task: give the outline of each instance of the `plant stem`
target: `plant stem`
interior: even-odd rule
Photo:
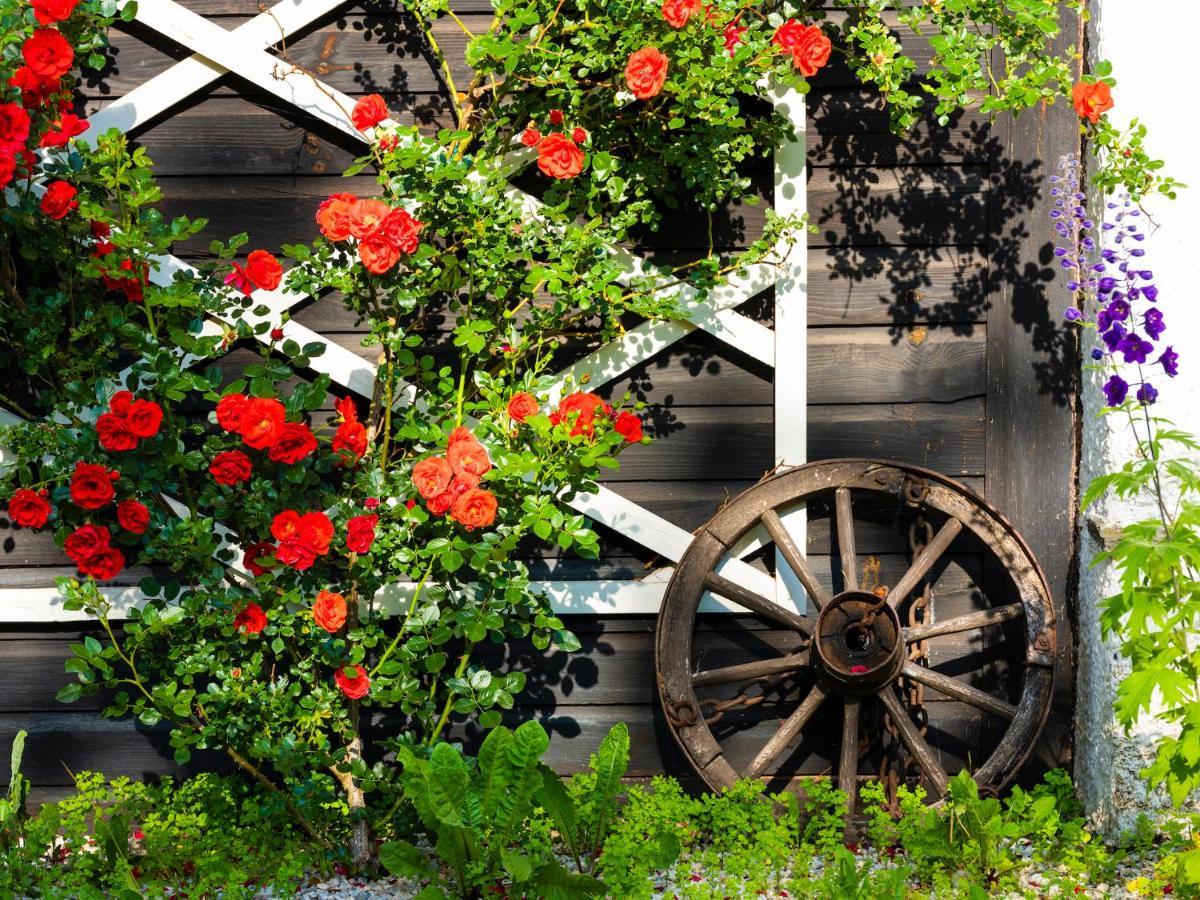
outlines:
[[[447,723],[452,710],[453,695],[447,697],[440,717],[434,729],[426,741],[426,745],[431,746],[435,743]],[[468,663],[476,642],[470,641],[460,659],[454,677],[461,677]]]
[[[369,674],[369,677],[374,678],[382,666],[395,650],[403,638],[407,624],[415,610],[425,584],[432,572],[434,563],[432,560],[416,586],[413,597],[405,617],[399,627],[397,634],[381,656]]]

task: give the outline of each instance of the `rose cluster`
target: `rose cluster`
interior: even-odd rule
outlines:
[[[248,297],[256,288],[272,292],[280,285],[283,273],[282,266],[274,255],[264,250],[259,249],[251,252],[247,258],[245,267],[237,263],[232,263],[233,270],[225,279],[225,284],[231,285]]]
[[[424,225],[402,207],[391,208],[385,201],[375,198],[360,199],[349,193],[333,194],[320,204],[316,214],[316,221],[326,239],[338,243],[355,238],[358,257],[366,269],[373,274],[382,275],[391,270],[403,255],[410,255],[419,248],[419,235]]]
[[[466,427],[459,426],[449,434],[445,456],[427,457],[414,465],[412,475],[414,487],[425,501],[429,512],[437,517],[448,514],[468,531],[492,525],[497,511],[497,500],[491,492],[480,486],[482,478],[491,468],[491,462],[486,449]]]
[[[589,138],[584,128],[574,127],[568,136],[566,130],[543,133],[531,122],[521,134],[521,144],[538,150],[538,168],[546,176],[558,179],[570,179],[580,174],[586,161],[586,155],[581,147]],[[562,128],[565,116],[560,109],[552,109],[548,116],[550,127]]]
[[[569,435],[593,438],[598,417],[604,420],[611,419],[613,428],[629,443],[641,442],[644,436],[641,419],[632,412],[624,411],[614,414],[612,407],[596,394],[588,392],[575,392],[562,398],[557,407],[549,416],[551,424],[565,426]],[[523,423],[541,410],[536,398],[527,392],[519,392],[511,397],[507,405],[507,412],[514,421]]]
[[[131,392],[123,390],[114,394],[109,403],[109,410],[98,417],[95,426],[100,446],[111,452],[127,452],[136,449],[141,441],[154,437],[159,431],[163,417],[163,411],[159,404],[151,400],[135,399]]]
[[[791,56],[794,68],[806,77],[812,77],[828,62],[832,48],[831,42],[820,27],[814,24],[806,25],[794,19],[789,19],[777,28],[771,41],[783,52]]]
[[[144,288],[148,280],[149,270],[147,263],[137,264],[133,259],[125,257],[115,261],[107,259],[118,250],[110,240],[111,230],[107,223],[92,221],[91,232],[97,242],[92,251],[93,258],[99,260],[104,267],[100,277],[108,290],[123,293],[129,302],[139,303],[144,300]],[[49,190],[43,200],[43,210],[49,194]]]
[[[1152,270],[1145,268],[1143,243],[1146,237],[1142,212],[1126,197],[1107,203],[1106,218],[1098,232],[1084,205],[1086,194],[1080,190],[1079,161],[1071,155],[1060,160],[1060,174],[1050,176],[1050,195],[1054,198],[1049,216],[1063,244],[1053,250],[1061,269],[1069,273],[1068,289],[1083,300],[1066,310],[1066,320],[1081,323],[1091,319],[1103,345],[1092,350],[1092,358],[1111,373],[1102,388],[1108,406],[1122,405],[1133,386],[1137,401],[1151,405],[1159,396],[1146,368],[1156,365],[1170,378],[1178,374],[1178,355],[1172,346],[1158,347],[1167,327],[1157,303],[1159,295]],[[1107,235],[1109,246],[1100,249],[1098,260],[1090,262],[1099,246],[1099,234]],[[1132,379],[1127,378],[1127,367],[1132,367]]]

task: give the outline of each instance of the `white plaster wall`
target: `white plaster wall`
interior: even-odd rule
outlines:
[[[1167,328],[1166,338],[1181,355],[1180,373],[1175,379],[1155,378],[1161,393],[1155,411],[1194,433],[1200,433],[1200,308],[1195,288],[1200,282],[1200,116],[1183,101],[1196,53],[1195,35],[1200,31],[1200,4],[1190,0],[1091,0],[1093,18],[1089,27],[1090,59],[1110,59],[1117,82],[1111,116],[1119,126],[1136,116],[1149,128],[1148,148],[1152,155],[1167,161],[1167,171],[1191,187],[1174,200],[1150,197],[1144,203],[1153,223],[1146,241],[1143,263],[1154,271]],[[1102,640],[1098,620],[1098,601],[1115,591],[1115,577],[1108,567],[1090,568],[1089,561],[1121,524],[1153,514],[1137,502],[1105,501],[1083,517],[1078,645],[1078,683],[1076,780],[1082,796],[1097,824],[1109,830],[1129,828],[1138,812],[1162,805],[1166,798],[1157,792],[1149,795],[1137,772],[1153,757],[1156,741],[1168,727],[1148,716],[1127,736],[1112,721],[1113,688],[1128,669],[1113,643]],[[1081,476],[1085,484],[1094,475],[1120,466],[1131,454],[1134,445],[1117,417],[1097,418],[1103,403],[1095,377],[1085,377]],[[1099,210],[1103,205],[1097,196],[1093,205]]]

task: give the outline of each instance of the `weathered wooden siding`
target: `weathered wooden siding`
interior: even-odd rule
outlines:
[[[1043,293],[1050,276],[1038,198],[1044,160],[1070,148],[1071,130],[1050,112],[1015,131],[966,114],[945,130],[923,123],[905,140],[888,134],[886,114],[842,67],[823,72],[809,98],[809,208],[818,231],[809,241],[809,457],[874,456],[925,465],[961,479],[1010,510],[1048,568],[1057,601],[1063,602],[1073,530],[1069,513],[1073,458],[1072,349]],[[253,246],[270,247],[315,236],[314,206],[333,190],[371,191],[371,179],[338,177],[357,149],[344,136],[283,109],[277,101],[230,75],[136,135],[155,161],[167,213],[209,217],[210,228],[179,255],[202,258],[210,238],[247,230]],[[653,445],[630,449],[610,487],[690,530],[773,466],[770,370],[704,335],[693,335],[611,385],[646,400]],[[645,616],[576,619],[584,650],[571,656],[511,646],[502,652],[531,675],[518,715],[543,717],[556,733],[551,755],[564,771],[581,766],[606,726],[623,719],[634,729],[633,774],[681,771],[679,757],[657,718],[652,675],[653,621]],[[160,732],[98,717],[97,702],[61,707],[53,702],[67,648],[80,629],[16,626],[0,629],[0,748],[20,726],[30,730],[29,776],[48,791],[68,783],[66,766],[126,775],[174,771]],[[287,42],[291,57],[350,95],[381,91],[401,118],[432,130],[448,123],[439,82],[405,17],[372,5],[330,17]],[[109,71],[86,86],[84,104],[92,112],[188,54],[134,25],[114,34]],[[560,578],[637,577],[655,562],[647,551],[606,532],[603,558],[594,564],[541,550],[530,553],[535,575]],[[49,537],[0,530],[0,604],[4,586],[44,584],[67,569]],[[367,357],[354,318],[329,296],[296,310],[293,318]],[[716,222],[717,246],[734,250],[762,233],[762,206],[729,208]],[[931,719],[946,721],[964,755],[988,726],[960,704],[932,704]],[[680,220],[647,238],[644,249],[669,256],[696,251],[702,235]],[[186,4],[230,29],[259,11],[252,0],[192,0]],[[710,620],[712,651],[744,639],[741,619]],[[447,21],[438,37],[465,83],[464,36]],[[967,575],[939,598],[944,614],[972,601]],[[484,0],[455,2],[467,25],[487,25]],[[818,521],[809,531],[810,553],[828,554],[828,534]],[[893,544],[861,550],[881,553],[888,572],[904,565]],[[1067,753],[1067,736],[1059,732],[1044,756]],[[783,636],[760,629],[755,637],[774,647]],[[921,38],[910,39],[918,61],[929,57]],[[227,357],[231,370],[246,362],[248,350]],[[962,572],[978,575],[978,561],[964,560]],[[769,194],[770,171],[762,169],[758,184]]]

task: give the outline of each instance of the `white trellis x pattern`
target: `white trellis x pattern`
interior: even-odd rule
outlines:
[[[781,265],[752,265],[703,298],[688,286],[663,287],[675,293],[682,318],[643,323],[559,373],[549,391],[553,402],[567,386],[586,377],[593,387],[610,381],[700,328],[775,370],[775,463],[790,467],[806,460],[806,257],[803,233]],[[170,0],[139,0],[136,18],[141,24],[194,52],[90,117],[91,132],[100,133],[114,127],[126,134],[140,128],[230,72],[359,142],[368,140],[347,119],[354,100],[272,54],[269,49],[346,4],[350,0],[285,0],[229,31]],[[667,565],[638,580],[539,582],[559,613],[654,613],[674,569]],[[583,514],[633,540],[672,563],[679,561],[693,537],[689,532],[603,486],[596,493],[577,496],[571,504]],[[776,151],[775,209],[788,214],[801,214],[806,206],[804,100],[798,92],[771,84],[767,89],[777,109],[791,121],[799,138]],[[371,396],[375,366],[291,319],[283,327],[285,335],[301,344],[317,341],[326,344],[325,354],[312,360],[312,368],[359,395]],[[766,539],[753,533],[720,567],[721,574],[756,592],[803,611],[804,593],[783,564],[776,580],[741,560]],[[65,612],[54,587],[6,589],[0,621],[43,621],[75,619],[81,614]],[[249,320],[278,324],[283,313],[309,298],[284,290],[256,291],[252,300],[268,312]],[[737,312],[737,306],[775,285],[774,330]],[[161,257],[150,278],[164,286],[190,267],[175,257]],[[651,272],[641,259],[620,248],[611,250],[631,278]],[[136,588],[106,588],[118,611],[141,600]],[[713,610],[741,608],[714,596],[706,601]],[[512,189],[534,215],[539,201]],[[397,584],[388,599],[400,603],[409,586]],[[787,520],[803,534],[803,513],[794,513]],[[205,330],[217,335],[227,323],[208,321]],[[399,402],[412,402],[416,391],[409,389]]]

